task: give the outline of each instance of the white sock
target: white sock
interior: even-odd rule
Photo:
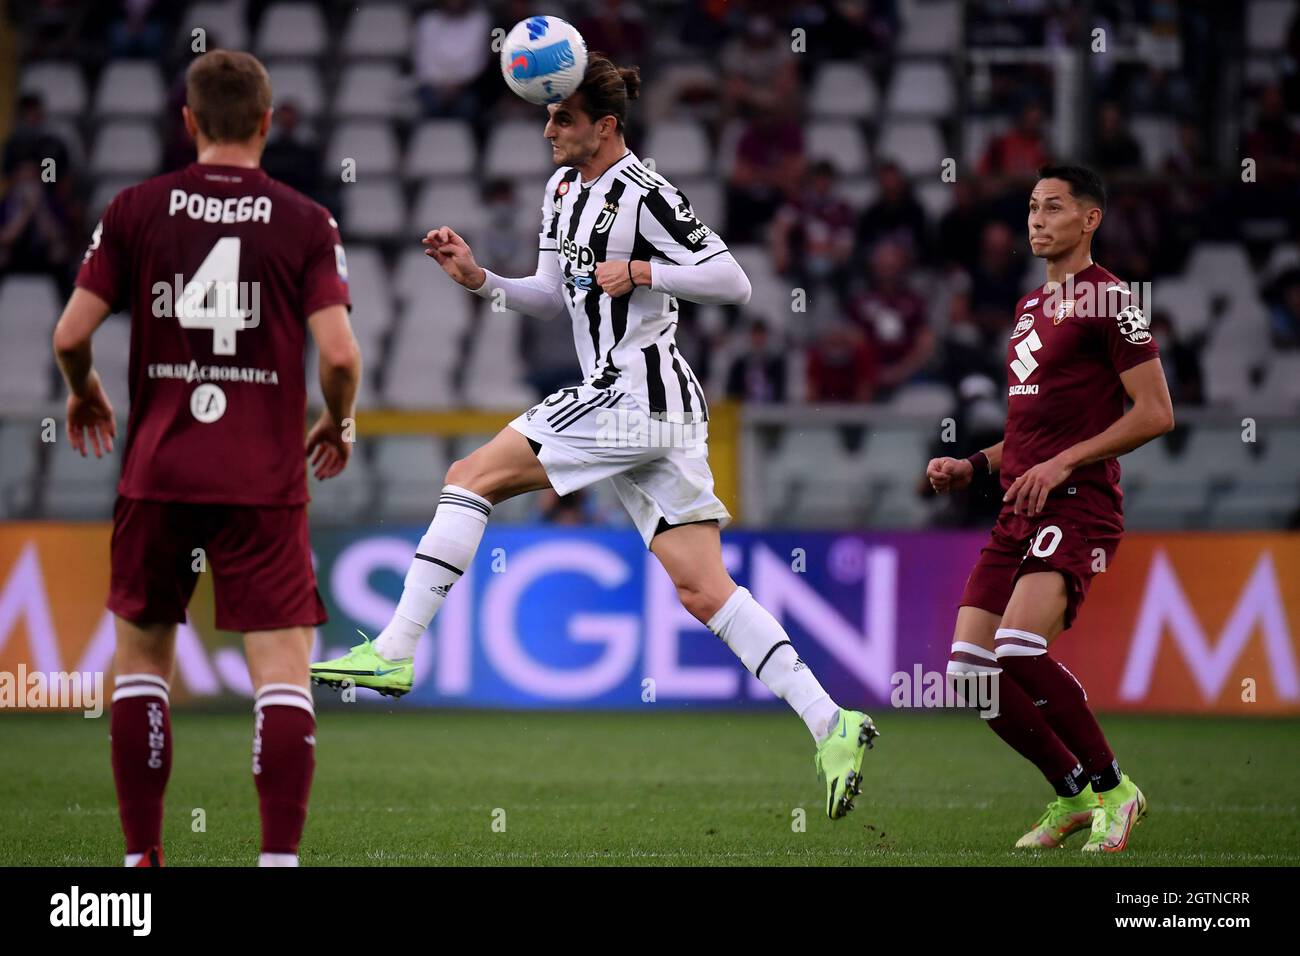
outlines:
[[[428,627],[452,586],[469,566],[480,543],[492,506],[486,499],[464,488],[448,484],[443,489],[435,516],[420,542],[404,583],[404,590],[394,616],[375,641],[377,653],[391,661],[413,657],[419,638]]]
[[[283,853],[274,853],[262,852],[259,856],[258,867],[299,867],[299,860],[297,854]]]
[[[816,741],[828,735],[839,708],[824,690],[811,671],[799,658],[780,623],[754,599],[746,588],[740,586],[706,624],[741,660],[743,664],[777,696],[786,701],[804,721]]]
[[[127,853],[125,857],[124,867],[129,868],[135,868],[143,858],[144,854],[142,853]]]

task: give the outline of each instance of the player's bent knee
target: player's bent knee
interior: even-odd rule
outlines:
[[[678,584],[676,590],[683,607],[694,617],[702,623],[707,623],[725,603],[730,594],[720,594],[717,588],[683,584]]]
[[[1044,636],[1028,630],[1011,627],[1002,627],[997,630],[994,643],[994,652],[999,662],[1005,664],[1013,663],[1015,659],[1020,658],[1040,656],[1047,652],[1048,640]]]
[[[967,706],[979,706],[981,718],[990,719],[999,715],[996,705],[996,683],[1003,670],[995,653],[976,644],[962,641],[953,641],[946,669],[946,679],[958,701]]]

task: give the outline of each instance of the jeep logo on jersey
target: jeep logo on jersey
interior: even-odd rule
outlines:
[[[1150,322],[1144,315],[1138,306],[1128,306],[1116,315],[1116,320],[1121,334],[1132,344],[1143,344],[1151,340],[1151,335],[1149,331]]]
[[[1028,332],[1032,328],[1034,321],[1034,315],[1031,313],[1023,313],[1020,317],[1011,337],[1013,340]]]
[[[567,237],[561,241],[560,251],[561,255],[572,263],[574,271],[581,272],[590,272],[595,264],[595,254],[589,246],[580,244]]]
[[[593,227],[593,232],[599,234],[604,234],[610,228],[619,209],[619,203],[606,200],[598,218]]]

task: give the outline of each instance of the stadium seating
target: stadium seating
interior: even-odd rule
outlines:
[[[371,119],[342,122],[336,127],[325,152],[325,174],[335,177],[339,176],[342,161],[349,159],[354,161],[357,180],[375,176],[390,177],[398,171],[400,151],[395,133],[389,124]]]
[[[477,162],[477,153],[472,131],[468,123],[460,120],[427,120],[417,126],[409,140],[403,164],[403,176],[408,179],[427,179],[471,175]]]
[[[384,57],[399,58],[408,55],[412,25],[408,9],[400,4],[368,4],[356,10],[349,20],[343,35],[342,50],[344,56],[351,58]]]
[[[316,57],[325,54],[328,44],[328,35],[323,15],[319,7],[310,3],[275,3],[265,9],[255,42],[255,52],[262,57]]]
[[[806,152],[809,158],[814,160],[825,159],[833,162],[841,176],[857,177],[867,173],[869,165],[868,152],[865,139],[859,127],[852,122],[814,122],[807,128]]]
[[[201,2],[193,4],[187,11],[182,29],[181,44],[188,47],[191,41],[190,29],[201,28],[206,31],[206,44],[207,48],[248,49],[247,33],[243,13],[243,3],[238,0],[218,0],[218,2]]]
[[[341,77],[333,106],[337,116],[389,118],[410,117],[414,111],[414,104],[398,67],[392,61],[352,63],[346,66]]]
[[[423,255],[415,240],[433,225],[450,224],[474,244],[489,228],[481,190],[489,176],[512,181],[522,233],[536,228],[542,184],[554,170],[537,115],[515,114],[477,130],[466,120],[420,116],[411,73],[413,26],[420,7],[404,0],[344,6],[299,2],[270,3],[250,22],[245,0],[206,0],[189,5],[171,38],[176,49],[188,48],[195,25],[208,30],[207,45],[252,49],[267,60],[277,106],[294,101],[321,145],[323,173],[336,189],[340,227],[348,253],[353,324],[367,364],[362,406],[451,407],[465,402],[507,409],[532,401],[520,353],[518,316],[486,313]],[[932,227],[950,207],[954,189],[933,176],[945,156],[961,156],[967,170],[1015,119],[948,55],[963,44],[964,5],[952,0],[903,0],[894,6],[900,31],[887,53],[813,63],[799,101],[807,159],[832,158],[840,175],[838,191],[859,213],[877,198],[876,168],[892,159],[905,171]],[[1281,242],[1261,251],[1230,240],[1194,242],[1179,274],[1154,278],[1152,307],[1170,317],[1176,339],[1199,350],[1206,399],[1213,409],[1272,423],[1300,414],[1300,360],[1272,344],[1263,293],[1286,269],[1300,267],[1300,246]],[[91,226],[115,193],[159,170],[173,121],[164,118],[177,77],[169,60],[95,58],[19,62],[17,86],[41,93],[53,127],[68,146]],[[927,521],[930,507],[912,487],[935,421],[959,411],[949,386],[921,382],[898,390],[887,406],[907,427],[872,431],[862,449],[846,452],[834,427],[788,439],[763,465],[766,497],[790,523],[843,521],[837,507],[850,498],[860,520],[914,527]],[[1131,526],[1184,527],[1199,521],[1226,528],[1285,520],[1298,510],[1300,465],[1286,448],[1300,447],[1300,436],[1261,442],[1258,454],[1243,450],[1238,428],[1198,423],[1184,446],[1158,441],[1124,458]],[[705,78],[722,89],[718,62],[658,30],[647,60],[644,111],[633,117],[633,148],[683,189],[699,217],[727,237],[727,181],[745,121],[717,122],[717,101],[678,104],[660,90]],[[50,279],[9,275],[0,284],[0,406],[8,413],[48,411],[57,396],[48,335],[63,298]],[[718,340],[709,385],[724,383],[737,331],[758,316],[784,335],[790,399],[799,402],[805,389],[805,344],[823,317],[824,296],[806,313],[791,312],[791,281],[776,274],[763,234],[732,248],[755,290],[747,308],[697,310],[705,337]],[[407,462],[445,469],[453,443],[418,440],[406,446],[380,443],[340,488],[319,492],[334,515],[355,514],[396,493],[392,514],[422,517],[427,509],[420,485],[404,500],[396,483]],[[76,516],[74,482],[112,486],[66,461],[35,446],[0,464],[0,509],[14,510],[3,496],[26,475],[60,479],[46,495],[27,494],[19,508]],[[1297,6],[1289,0],[1250,0],[1244,5],[1248,79],[1273,80],[1284,67],[1285,39]],[[1174,114],[1137,107],[1129,123],[1148,172],[1158,172],[1179,141]],[[121,418],[125,418],[127,323],[114,316],[96,339],[96,360]],[[934,328],[942,333],[949,283],[920,270],[915,283],[928,289]],[[358,180],[337,189],[339,163],[356,159]],[[826,455],[816,475],[802,474],[812,453]],[[670,5],[651,2],[652,17]],[[1026,289],[1041,276],[1028,269]]]
[[[101,77],[96,92],[94,111],[96,117],[125,116],[153,119],[162,112],[167,97],[161,73],[157,66],[149,62],[124,60],[110,63]]]
[[[286,103],[293,103],[305,118],[310,119],[319,115],[323,109],[325,100],[323,85],[319,73],[313,63],[302,61],[273,61],[266,64],[272,85],[273,105],[277,107]]]
[[[654,170],[671,179],[682,176],[699,176],[708,172],[712,165],[712,157],[707,137],[699,124],[692,121],[667,121],[655,125],[651,130],[641,157],[643,161],[654,160]]]
[[[829,62],[821,65],[817,70],[809,98],[810,113],[816,118],[864,120],[874,116],[879,108],[879,96],[873,80],[860,64],[849,62]]]
[[[129,177],[137,181],[152,174],[159,165],[162,148],[160,139],[154,125],[140,120],[109,121],[101,126],[92,151],[90,163],[92,173],[103,176]]]
[[[37,62],[29,65],[23,70],[20,83],[22,92],[40,93],[45,108],[51,115],[75,117],[84,112],[88,99],[85,81],[79,66],[75,63],[61,62]]]
[[[544,181],[555,170],[550,158],[550,149],[536,121],[510,120],[493,127],[486,146],[483,167],[489,176],[521,177],[530,175],[539,177]]]

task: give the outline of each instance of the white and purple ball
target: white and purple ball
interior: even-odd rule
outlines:
[[[551,16],[533,16],[519,22],[509,31],[501,50],[501,70],[507,85],[524,100],[540,105],[558,102],[573,94],[581,83],[587,67],[587,48],[581,34],[565,20]]]

